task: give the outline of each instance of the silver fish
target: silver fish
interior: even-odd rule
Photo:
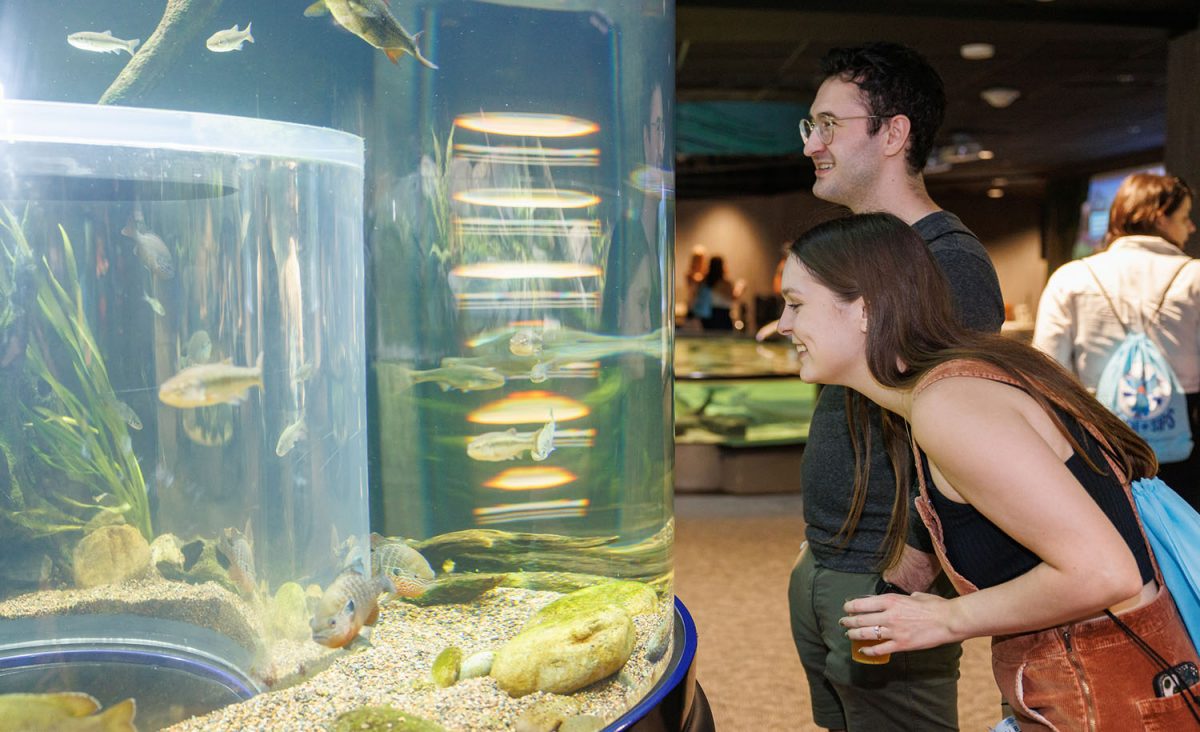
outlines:
[[[439,68],[422,55],[417,43],[423,31],[413,35],[408,33],[390,13],[385,0],[317,0],[304,11],[305,16],[314,17],[330,13],[337,23],[372,46],[383,51],[393,63],[398,63],[399,57],[406,53],[413,55],[416,60],[432,70]]]
[[[348,569],[340,574],[323,593],[310,624],[314,642],[333,648],[340,648],[349,644],[365,626],[374,625],[379,613],[378,596],[385,592],[395,594],[396,588],[388,577],[381,575],[368,579],[354,569]]]
[[[143,293],[143,299],[157,316],[165,316],[165,310],[160,301],[146,293]]]
[[[198,330],[192,334],[185,347],[185,353],[186,363],[180,365],[197,365],[207,363],[211,355],[212,347],[212,342],[210,337],[206,330]]]
[[[529,451],[531,458],[536,461],[545,460],[554,449],[555,420],[551,414],[550,421],[539,430],[522,433],[513,428],[506,431],[485,433],[474,438],[466,445],[469,458],[480,461],[503,461],[516,459],[522,455],[525,451]]]
[[[251,23],[249,22],[244,30],[239,30],[236,22],[231,28],[218,31],[207,39],[206,46],[208,50],[219,53],[241,50],[245,42],[255,43],[251,31]]]
[[[443,391],[454,389],[465,392],[495,389],[503,386],[506,380],[504,375],[492,368],[455,363],[437,368],[421,371],[401,371],[400,384],[406,386],[423,382],[437,382]]]
[[[134,410],[126,403],[116,398],[115,395],[110,395],[110,404],[123,421],[131,428],[135,430],[142,430],[143,424]]]
[[[153,275],[162,279],[172,279],[175,273],[173,259],[168,248],[165,243],[158,235],[148,231],[142,232],[131,218],[129,223],[123,228],[121,233],[134,241],[136,255]]]
[[[116,53],[124,50],[132,56],[136,47],[140,43],[140,39],[124,40],[115,38],[110,29],[102,32],[79,32],[68,35],[67,42],[72,46],[86,51],[104,53]]]
[[[296,443],[307,438],[308,434],[304,416],[302,413],[297,420],[284,429],[281,433],[276,445],[275,452],[277,456],[282,457],[286,455],[294,447]]]

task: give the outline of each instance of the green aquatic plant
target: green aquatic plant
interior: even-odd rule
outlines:
[[[48,328],[33,329],[25,353],[27,373],[48,386],[53,399],[20,400],[20,411],[36,462],[86,490],[82,499],[69,494],[66,485],[43,477],[39,486],[50,486],[47,496],[26,484],[22,505],[11,513],[11,519],[35,536],[87,529],[112,522],[117,515],[136,528],[148,539],[152,536],[147,491],[139,463],[133,453],[126,419],[110,383],[105,363],[86,318],[74,251],[64,227],[57,227],[62,239],[63,280],[56,276],[49,259],[43,256],[40,266],[34,265],[33,274],[37,311]],[[11,271],[18,271],[36,261],[33,249],[25,235],[25,222],[6,207],[0,207],[0,231],[8,235],[0,239],[0,248]]]

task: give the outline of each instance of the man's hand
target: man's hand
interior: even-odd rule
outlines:
[[[884,580],[910,593],[927,591],[942,570],[935,554],[924,552],[906,544],[897,564],[883,573]]]

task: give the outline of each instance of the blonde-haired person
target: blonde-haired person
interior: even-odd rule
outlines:
[[[877,595],[846,602],[840,623],[852,639],[882,641],[863,653],[880,655],[934,647],[972,637],[992,636],[993,671],[1003,696],[1011,704],[1021,730],[1086,730],[1193,729],[1200,724],[1200,705],[1179,679],[1180,694],[1157,697],[1154,680],[1163,670],[1151,651],[1175,665],[1198,658],[1144,538],[1129,489],[1130,480],[1154,475],[1157,461],[1150,447],[1048,356],[1016,340],[966,329],[955,316],[948,285],[921,237],[891,214],[862,214],[816,226],[794,242],[784,276],[785,312],[779,328],[795,344],[804,381],[842,385],[871,400],[896,417],[884,431],[855,430],[860,442],[884,439],[896,475],[908,475],[905,463],[915,458],[921,493],[916,507],[933,537],[939,559],[961,595],[952,599],[925,593]],[[891,520],[904,526],[910,502],[897,499]],[[906,497],[907,485],[897,480],[895,495]],[[871,466],[859,462],[859,480]]]
[[[1125,338],[1124,326],[1144,327],[1176,374],[1187,397],[1188,418],[1194,438],[1200,439],[1200,265],[1183,251],[1195,228],[1190,218],[1194,195],[1187,183],[1175,176],[1140,173],[1128,176],[1119,187],[1110,210],[1106,249],[1098,254],[1062,265],[1050,278],[1039,302],[1033,344],[1071,371],[1094,394],[1106,363]],[[1189,459],[1160,465],[1160,476],[1193,506],[1200,509],[1200,450],[1194,449]]]

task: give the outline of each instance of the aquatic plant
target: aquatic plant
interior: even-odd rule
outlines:
[[[148,498],[140,466],[133,453],[126,419],[110,384],[105,363],[86,319],[73,246],[64,228],[59,224],[63,250],[63,281],[56,274],[45,256],[38,267],[33,250],[25,235],[25,222],[6,207],[0,207],[0,230],[8,235],[0,240],[0,249],[12,273],[31,267],[38,313],[49,328],[32,329],[25,355],[28,373],[49,387],[52,399],[22,399],[20,414],[31,438],[32,457],[39,463],[84,488],[83,498],[72,497],[63,483],[43,477],[39,485],[26,484],[18,507],[11,512],[11,519],[35,536],[82,530],[123,518],[149,539],[151,534]],[[55,360],[58,354],[69,363],[64,367]],[[24,465],[26,473],[35,466]]]

